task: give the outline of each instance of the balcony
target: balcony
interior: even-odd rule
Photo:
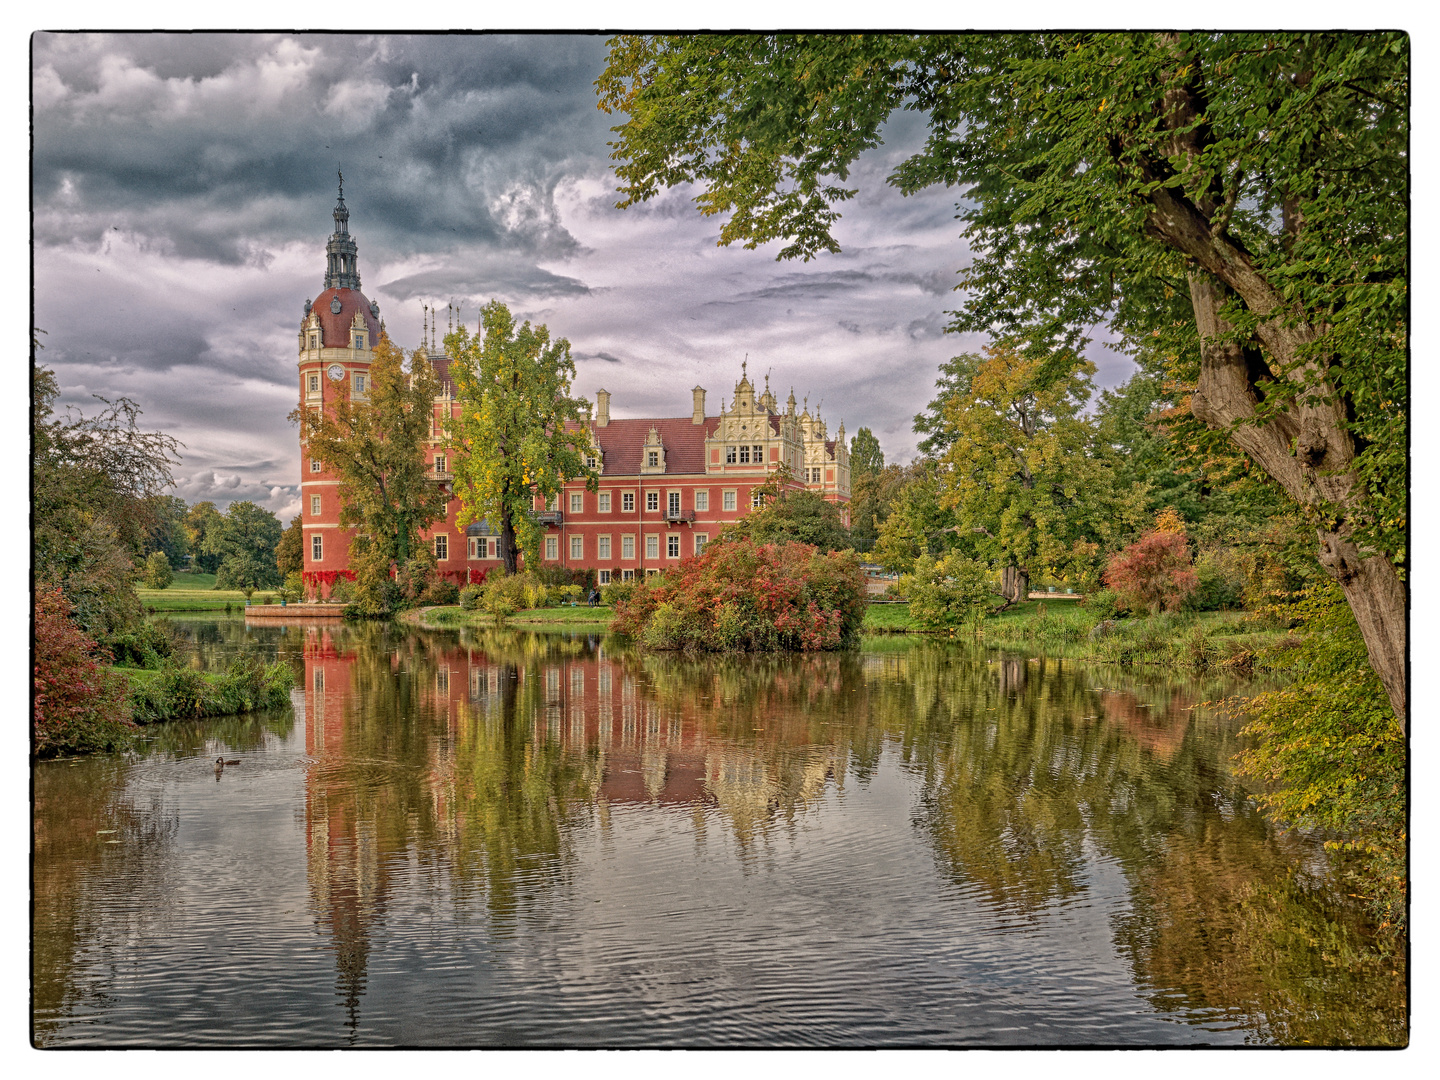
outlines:
[[[542,511],[537,515],[537,519],[541,525],[550,526],[559,526],[563,524],[563,512],[558,510],[551,511]]]
[[[696,516],[694,511],[667,510],[665,514],[665,521],[672,524],[677,523],[693,523]]]

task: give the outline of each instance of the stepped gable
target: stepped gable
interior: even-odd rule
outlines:
[[[380,332],[379,319],[372,313],[370,301],[357,289],[343,288],[328,288],[313,301],[313,312],[318,316],[322,330],[322,346],[328,348],[347,348],[351,345],[350,336],[354,316],[357,311],[361,313],[369,334],[368,347],[373,348],[378,345]],[[341,301],[339,313],[332,311],[332,301],[337,298]]]
[[[719,417],[706,417],[704,423],[696,425],[691,416],[676,418],[611,419],[606,427],[598,428],[591,423],[592,435],[604,452],[604,470],[607,475],[636,475],[640,473],[644,443],[652,427],[657,430],[665,450],[666,475],[683,475],[704,474],[706,470],[705,440],[713,434],[719,422]]]

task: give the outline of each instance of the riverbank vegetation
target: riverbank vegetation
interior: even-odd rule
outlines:
[[[199,533],[190,535],[191,513],[182,501],[166,494],[179,445],[174,439],[139,427],[140,407],[127,399],[109,402],[95,415],[55,411],[60,390],[52,371],[32,364],[34,661],[32,684],[32,753],[38,757],[122,749],[135,737],[136,724],[171,715],[209,715],[284,705],[288,700],[289,672],[278,665],[263,669],[246,660],[220,676],[208,676],[184,666],[172,636],[146,617],[146,608],[186,608],[198,602],[185,593],[197,592],[216,605],[233,601],[202,586],[229,583],[241,586],[228,595],[239,605],[255,581],[270,535],[279,531],[273,515],[251,503],[236,502],[224,515],[205,503],[193,517]],[[172,568],[190,557],[193,545],[212,563],[204,575],[176,574]]]

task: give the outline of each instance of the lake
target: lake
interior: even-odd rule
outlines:
[[[1394,1045],[1406,1042],[1405,956],[1333,902],[1318,844],[1268,827],[1229,768],[1240,724],[1198,704],[1244,690],[1235,682],[1023,656],[916,638],[868,638],[857,653],[697,659],[641,653],[618,639],[496,631],[426,632],[393,625],[256,626],[209,617],[175,619],[211,668],[245,648],[287,661],[297,677],[290,710],[148,728],[138,753],[39,763],[34,772],[33,1030],[37,1046],[259,1047],[432,1046],[708,1047]]]

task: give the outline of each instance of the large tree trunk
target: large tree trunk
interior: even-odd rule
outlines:
[[[1366,643],[1370,662],[1382,681],[1394,711],[1404,725],[1407,719],[1406,645],[1406,591],[1391,561],[1382,554],[1362,551],[1350,538],[1352,527],[1343,515],[1358,504],[1359,481],[1354,470],[1355,447],[1338,404],[1292,404],[1284,413],[1257,424],[1256,407],[1260,400],[1255,373],[1268,372],[1258,356],[1248,355],[1240,344],[1226,339],[1232,329],[1218,314],[1226,290],[1206,273],[1190,275],[1191,298],[1201,342],[1201,374],[1192,402],[1192,414],[1212,428],[1229,430],[1231,438],[1303,508],[1339,510],[1341,515],[1334,528],[1318,527],[1319,560],[1326,572],[1340,584]]]
[[[518,565],[515,533],[509,505],[502,505],[500,516],[499,547],[499,554],[508,575],[515,575]]]

